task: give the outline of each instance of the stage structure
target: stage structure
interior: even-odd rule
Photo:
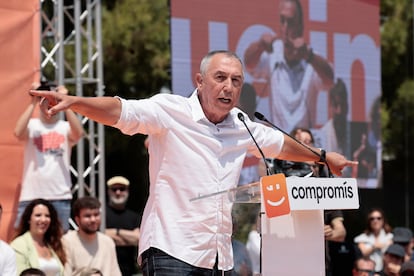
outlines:
[[[103,62],[101,26],[101,0],[77,0],[73,1],[55,0],[42,0],[41,5],[41,74],[49,80],[53,80],[57,84],[63,84],[72,88],[71,90],[78,96],[104,96],[103,71]],[[102,210],[105,210],[105,177],[104,126],[85,118],[80,118],[86,132],[85,136],[76,146],[76,165],[71,167],[71,173],[77,179],[71,193],[76,197],[89,195],[98,197],[103,206]],[[103,213],[101,227],[105,228],[105,216]]]

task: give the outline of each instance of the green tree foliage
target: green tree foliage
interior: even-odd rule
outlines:
[[[170,85],[170,55],[169,32],[169,9],[167,0],[108,0],[103,2],[102,23],[102,41],[104,57],[104,73],[105,95],[110,96],[117,95],[124,98],[135,99],[146,98],[159,92],[161,87]],[[129,178],[131,182],[131,198],[129,202],[131,208],[142,211],[148,194],[148,155],[143,143],[146,136],[141,135],[127,136],[112,128],[106,128],[105,135],[105,149],[106,173],[107,177],[120,174]]]
[[[414,193],[411,189],[414,172],[411,168],[414,155],[412,144],[414,136],[413,130],[414,116],[413,50],[413,18],[414,0],[381,0],[381,35],[382,77],[382,113],[383,169],[383,185],[384,189],[382,203],[388,214],[392,214],[390,218],[391,225],[406,225],[413,228],[414,214],[411,212],[414,200]]]
[[[402,162],[408,162],[407,158],[413,161],[413,155],[409,149],[414,139],[414,133],[412,130],[414,123],[414,80],[406,80],[400,87],[397,92],[397,94],[390,108],[390,116],[384,125],[387,131],[384,136],[387,148],[389,154],[401,159]]]
[[[382,73],[383,102],[382,109],[382,117],[384,149],[385,156],[395,158],[397,164],[406,160],[406,148],[407,144],[405,140],[408,137],[412,137],[412,132],[411,127],[407,128],[407,122],[412,122],[414,117],[412,101],[414,99],[412,82],[413,74],[413,13],[414,5],[413,1],[401,0],[381,0],[381,39]]]
[[[412,78],[413,72],[412,64],[413,56],[412,52],[413,48],[412,24],[413,18],[413,2],[405,0],[381,0],[381,45],[382,67],[383,98],[388,107],[393,100],[399,86],[404,82],[406,78]]]
[[[167,0],[124,0],[111,3],[111,9],[106,8],[103,12],[103,27],[102,31],[103,39],[105,89],[106,95],[119,95],[126,98],[145,98],[158,92],[163,85],[168,85],[170,80],[170,56],[169,33],[169,10]]]

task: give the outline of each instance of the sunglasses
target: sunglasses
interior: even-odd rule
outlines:
[[[369,219],[370,221],[377,220],[382,220],[382,217],[370,217]]]
[[[127,188],[125,187],[114,187],[110,188],[111,190],[111,191],[115,192],[119,190],[119,191],[123,192],[126,191]]]
[[[375,271],[371,270],[363,269],[357,269],[357,270],[360,274],[365,273],[370,276],[374,276],[375,275]]]

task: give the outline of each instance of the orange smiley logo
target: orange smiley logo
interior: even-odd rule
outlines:
[[[282,174],[277,174],[275,175],[265,176],[261,178],[261,186],[264,204],[266,214],[268,218],[289,214],[290,210],[289,200],[285,176]]]

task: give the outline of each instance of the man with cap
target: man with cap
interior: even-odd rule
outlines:
[[[129,276],[137,273],[137,265],[136,261],[137,255],[137,249],[140,233],[139,224],[140,226],[140,216],[135,212],[126,208],[129,195],[129,180],[122,176],[114,176],[107,181],[108,202],[106,210],[106,228],[105,233],[113,239],[116,245],[116,250],[118,262],[123,276]]]
[[[413,235],[412,230],[406,227],[395,227],[393,230],[393,243],[398,244],[404,247],[405,249],[405,257],[404,261],[408,261],[412,259],[413,247]]]
[[[384,254],[383,261],[383,269],[380,273],[381,276],[399,276],[400,268],[401,270],[401,266],[404,262],[405,252],[405,248],[398,244],[391,244],[387,249]]]

